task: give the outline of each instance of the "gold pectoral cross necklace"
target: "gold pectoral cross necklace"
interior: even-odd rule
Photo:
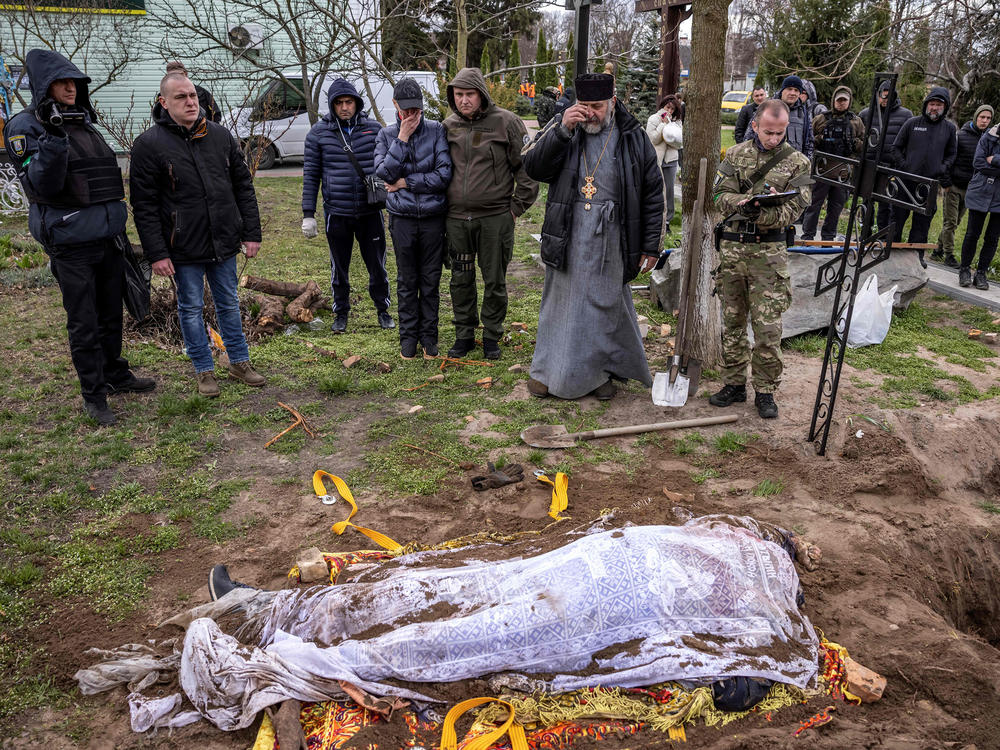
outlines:
[[[612,126],[606,139],[600,155],[592,172],[589,170],[589,166],[587,162],[586,148],[584,144],[582,153],[584,164],[584,184],[579,190],[588,201],[592,200],[599,190],[594,184],[596,172],[606,150],[615,129],[616,127]],[[590,210],[591,204],[589,202],[583,207],[587,210]]]

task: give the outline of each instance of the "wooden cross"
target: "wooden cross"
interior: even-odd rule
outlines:
[[[661,102],[665,95],[676,92],[679,87],[681,65],[679,50],[679,24],[691,15],[690,7],[692,0],[636,0],[635,7],[636,12],[658,11],[661,19],[660,50],[661,54],[659,70],[657,103]]]

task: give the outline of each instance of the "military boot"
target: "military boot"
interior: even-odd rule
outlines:
[[[746,401],[746,385],[724,385],[722,389],[709,398],[709,403],[714,406],[723,407],[731,406],[733,403]]]
[[[760,417],[765,419],[776,418],[778,415],[778,408],[773,398],[773,394],[769,393],[757,393],[755,396],[755,406]]]

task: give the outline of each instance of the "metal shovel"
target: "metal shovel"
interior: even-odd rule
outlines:
[[[650,432],[713,425],[738,421],[738,415],[731,414],[723,416],[698,418],[676,421],[591,430],[573,433],[569,433],[564,425],[537,425],[526,428],[521,434],[521,439],[528,445],[535,448],[553,449],[573,447],[577,440],[588,440],[605,437],[640,434]]]

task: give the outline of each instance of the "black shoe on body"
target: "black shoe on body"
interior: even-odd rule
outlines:
[[[956,268],[959,266],[959,261],[954,255],[950,255],[945,258],[944,262],[947,267]]]
[[[598,401],[606,401],[610,400],[615,396],[617,389],[613,382],[609,379],[603,384],[594,390],[591,395],[593,395]]]
[[[966,267],[961,267],[959,270],[959,287],[969,287],[972,283],[972,276],[970,268]]]
[[[977,269],[974,276],[973,284],[976,289],[986,291],[984,290],[989,290],[990,287],[986,277],[986,273]]]
[[[87,401],[84,404],[86,413],[89,417],[97,422],[99,427],[111,426],[117,423],[117,419],[114,413],[111,411],[106,403],[100,404]]]
[[[380,311],[377,315],[379,325],[384,329],[391,329],[395,328],[395,322],[387,311]]]
[[[417,353],[417,341],[414,339],[405,339],[401,341],[400,350],[401,359],[410,360],[414,359]]]
[[[709,403],[714,406],[723,407],[727,407],[736,402],[746,402],[746,385],[724,385],[722,389],[709,398]]]
[[[755,396],[755,403],[759,416],[766,419],[775,418],[778,416],[778,408],[771,393],[757,393]]]
[[[331,331],[335,333],[343,333],[346,331],[348,323],[348,316],[345,314],[341,314],[336,316],[334,321],[331,327]]]
[[[128,393],[132,392],[136,393],[147,392],[154,390],[156,386],[156,381],[151,378],[146,378],[138,377],[130,372],[128,378],[119,383],[107,383],[109,393],[113,394],[120,393]]]
[[[472,338],[458,338],[453,345],[448,351],[448,356],[454,358],[460,358],[465,356],[475,348],[475,340]]]
[[[252,589],[253,587],[248,585],[231,579],[226,565],[218,564],[210,571],[208,582],[211,601],[216,601],[235,589],[240,588]]]
[[[806,235],[804,234],[799,237],[800,240],[809,241],[815,240],[814,239],[814,235]]]
[[[427,342],[422,345],[424,359],[433,359],[439,357],[439,350],[437,342]]]
[[[498,341],[484,338],[483,341],[484,358],[491,360],[497,360],[501,358],[501,350]]]

